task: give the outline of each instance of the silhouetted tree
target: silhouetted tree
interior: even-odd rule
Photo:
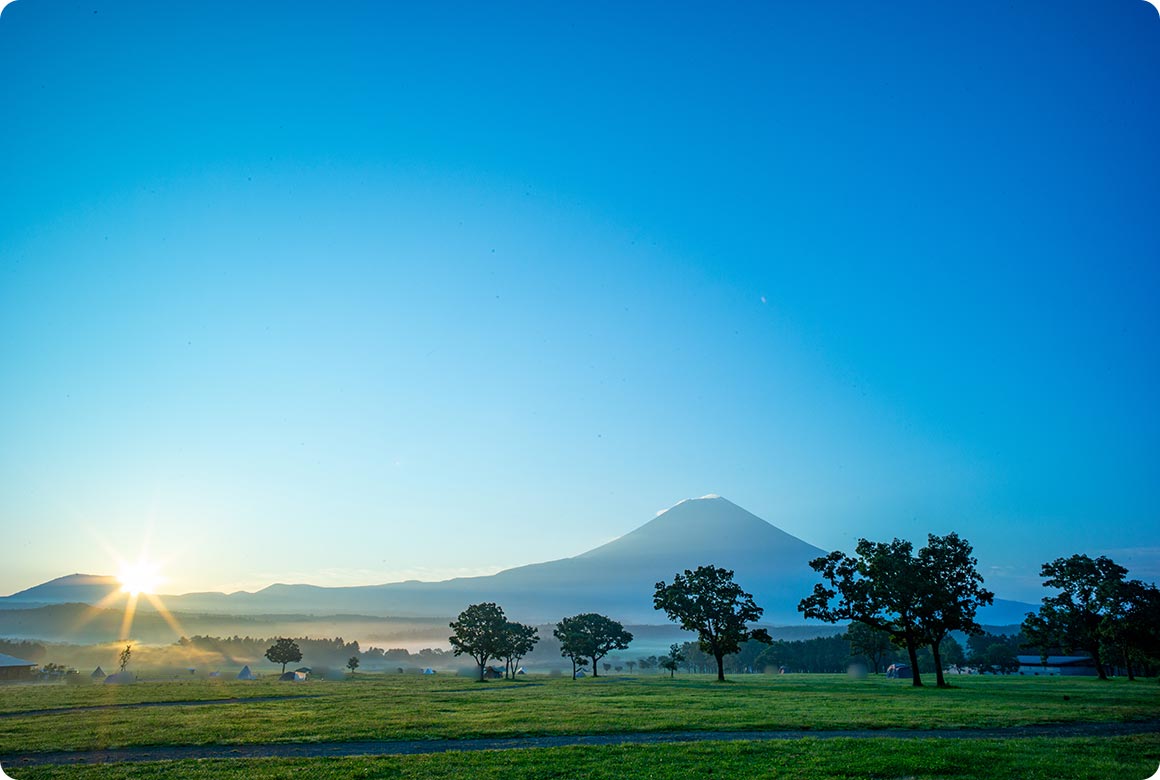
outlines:
[[[598,661],[613,650],[626,649],[633,638],[632,634],[625,630],[621,623],[605,616],[595,613],[584,613],[571,617],[565,618],[557,624],[552,634],[560,641],[562,654],[571,657],[578,655],[591,659],[593,676],[598,676],[597,669]]]
[[[360,664],[360,659],[356,656],[352,656],[347,662],[346,666],[350,671],[352,675],[353,675]]]
[[[1060,646],[1067,652],[1084,651],[1091,655],[1100,680],[1107,680],[1104,664],[1103,646],[1114,631],[1112,625],[1119,610],[1118,602],[1123,592],[1127,570],[1104,555],[1094,559],[1079,553],[1068,558],[1059,558],[1042,566],[1043,587],[1059,589],[1059,594],[1045,597],[1037,614],[1029,614],[1022,625],[1031,646],[1038,647],[1044,656],[1052,646]]]
[[[460,614],[457,620],[450,623],[449,627],[455,632],[449,639],[455,655],[467,654],[475,660],[479,668],[479,681],[484,682],[487,661],[492,658],[499,658],[505,649],[507,638],[507,622],[502,609],[493,602],[471,605]]]
[[[1124,664],[1129,681],[1134,681],[1137,664],[1146,665],[1160,657],[1160,592],[1155,585],[1147,584],[1139,580],[1127,580],[1115,588],[1109,612],[1104,618],[1101,632],[1109,649],[1114,650]]]
[[[1021,635],[1007,636],[984,633],[968,637],[968,654],[967,663],[976,668],[980,673],[1003,674],[1012,674],[1019,669],[1018,653],[1021,643],[1027,639]]]
[[[122,674],[125,672],[127,667],[130,662],[132,654],[132,645],[128,643],[119,655],[119,670]]]
[[[514,678],[519,662],[525,656],[530,653],[539,641],[538,630],[534,627],[515,622],[508,621],[505,626],[504,645],[499,655],[505,662],[505,676],[510,676]]]
[[[790,672],[827,673],[841,673],[848,668],[851,658],[850,644],[842,635],[790,641],[782,640],[775,641],[762,652],[756,660],[756,666],[763,668],[775,667]]]
[[[293,639],[287,638],[278,638],[275,642],[265,653],[265,657],[273,663],[280,663],[282,666],[282,673],[285,673],[285,668],[287,664],[300,662],[303,656],[298,644]]]
[[[695,570],[687,570],[682,574],[675,574],[672,584],[668,585],[663,581],[656,583],[654,597],[654,608],[663,611],[686,630],[697,632],[701,649],[716,658],[718,681],[725,681],[723,659],[725,655],[738,652],[742,643],[752,639],[767,643],[771,641],[766,629],[748,629],[747,624],[760,618],[764,611],[754,603],[753,597],[733,581],[733,571],[713,566],[700,566]]]
[[[685,660],[685,656],[683,655],[679,644],[674,643],[670,645],[669,653],[665,656],[660,658],[657,664],[660,668],[669,670],[671,679],[674,676],[679,664]]]
[[[951,631],[961,631],[969,635],[983,632],[981,628],[974,620],[978,607],[993,603],[994,594],[982,587],[983,579],[977,568],[977,561],[972,555],[972,546],[953,532],[944,536],[928,535],[928,544],[919,551],[917,559],[921,577],[921,589],[917,606],[917,618],[926,642],[930,647],[938,687],[945,687],[944,666],[952,662],[941,659],[942,646]],[[962,659],[962,648],[958,647],[958,659]]]
[[[850,622],[850,624],[844,637],[850,644],[852,654],[862,656],[870,662],[874,674],[878,674],[881,667],[883,659],[889,657],[894,646],[891,640],[891,635],[887,632],[858,621]]]
[[[889,633],[896,644],[906,649],[911,665],[913,686],[922,686],[916,651],[924,639],[919,610],[924,590],[924,579],[922,568],[913,553],[913,545],[908,541],[896,539],[889,543],[877,543],[861,538],[857,545],[855,558],[836,550],[810,562],[811,568],[820,573],[826,582],[816,584],[812,594],[800,602],[798,608],[805,616],[830,622],[857,621]]]

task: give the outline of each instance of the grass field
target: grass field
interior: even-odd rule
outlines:
[[[160,745],[249,744],[701,730],[972,728],[1057,723],[1160,719],[1160,689],[1155,680],[1102,682],[1086,678],[956,678],[953,690],[914,689],[906,683],[879,678],[857,681],[834,675],[739,676],[724,685],[701,676],[620,676],[576,681],[543,677],[481,684],[465,678],[365,674],[349,680],[292,684],[273,681],[171,681],[119,686],[0,686],[0,753]],[[95,767],[25,767],[14,778],[325,777],[683,777],[695,772],[728,777],[1148,777],[1160,762],[1160,736],[1090,739],[1035,738],[998,740],[802,740],[786,743],[720,743],[555,748],[372,758],[207,760]],[[280,700],[199,705],[185,702],[286,696]],[[179,702],[170,706],[132,707],[151,702]],[[63,712],[32,714],[42,710],[92,707]]]
[[[287,778],[428,778],[432,780],[463,778],[517,780],[537,778],[588,778],[614,780],[627,777],[666,780],[694,777],[747,778],[778,778],[782,780],[818,780],[822,778],[876,778],[960,780],[1079,780],[1145,780],[1160,763],[1160,737],[1150,736],[1101,739],[1034,739],[961,741],[880,739],[868,740],[804,740],[776,743],[747,742],[557,748],[338,759],[270,759],[185,761],[95,766],[7,767],[14,780],[267,780]]]

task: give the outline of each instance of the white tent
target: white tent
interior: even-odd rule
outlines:
[[[254,680],[258,678],[254,675],[249,666],[247,665],[242,669],[237,676],[237,679],[242,680]]]

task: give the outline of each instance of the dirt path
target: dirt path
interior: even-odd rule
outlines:
[[[805,738],[906,739],[999,739],[1041,737],[1053,738],[1160,734],[1160,720],[1126,723],[1077,723],[978,729],[902,730],[898,729],[829,731],[670,732],[495,738],[262,744],[152,747],[141,747],[91,751],[66,751],[0,755],[0,764],[8,769],[39,765],[99,764],[197,759],[342,757],[349,756],[406,755],[458,751],[523,749],[583,745],[658,744],[707,741],[788,740]]]

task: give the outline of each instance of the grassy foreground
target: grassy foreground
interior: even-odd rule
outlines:
[[[1132,683],[1079,678],[962,677],[951,690],[913,689],[909,684],[880,678],[856,682],[839,675],[740,676],[723,685],[706,676],[630,676],[579,680],[538,678],[480,683],[459,677],[365,675],[346,681],[295,683],[222,681],[144,682],[129,686],[8,686],[0,689],[0,731],[0,753],[137,746],[342,741],[699,730],[849,729],[994,727],[1063,722],[1146,720],[1160,718],[1160,686],[1153,680]],[[132,707],[139,702],[289,696],[285,699],[227,704]],[[21,711],[114,704],[108,708],[20,716]]]
[[[777,743],[752,742],[557,748],[370,758],[222,760],[88,766],[7,768],[16,780],[272,780],[286,778],[507,778],[653,778],[661,780],[701,776],[731,778],[778,778],[782,780],[817,780],[821,778],[938,778],[942,780],[982,780],[986,778],[1058,780],[1108,778],[1144,780],[1160,765],[1160,736],[1098,739],[940,740],[805,740]]]

